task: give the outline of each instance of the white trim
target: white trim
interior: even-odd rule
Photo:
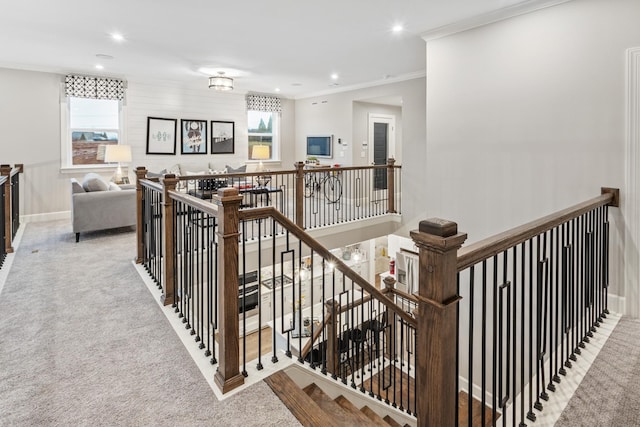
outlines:
[[[21,242],[25,227],[25,225],[21,224],[18,229],[12,243],[13,252],[6,255],[3,266],[0,270],[0,296],[7,281],[8,276],[11,270],[12,265]]]
[[[351,85],[327,90],[298,95],[292,98],[295,100],[305,99],[320,96],[328,95],[362,89],[400,82],[410,80],[427,77],[425,69],[417,72],[404,74],[403,75],[364,83]]]
[[[529,0],[503,8],[466,19],[442,26],[422,33],[421,36],[426,42],[469,30],[475,28],[504,20],[568,2],[573,0]]]
[[[613,313],[617,313],[621,315],[626,315],[626,298],[611,294],[608,294],[607,299],[608,297],[608,310]]]
[[[368,159],[369,164],[373,164],[374,149],[374,123],[385,123],[389,125],[387,147],[387,158],[395,158],[396,148],[395,140],[396,130],[396,116],[394,115],[377,113],[368,113],[368,150],[369,154]]]
[[[71,218],[71,211],[61,211],[59,212],[53,212],[37,214],[25,215],[21,215],[20,220],[25,223],[40,222],[69,219]]]
[[[627,306],[623,312],[635,317],[639,317],[640,298],[638,289],[639,285],[640,271],[640,199],[637,194],[640,189],[640,175],[638,171],[640,164],[640,47],[627,49],[626,56],[626,92],[627,96],[626,111],[625,188],[621,196],[621,205],[626,231],[624,253],[624,294]]]

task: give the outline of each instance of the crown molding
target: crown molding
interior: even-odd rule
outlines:
[[[404,74],[400,76],[393,77],[377,80],[366,82],[365,83],[343,86],[337,88],[303,94],[297,95],[293,99],[297,100],[310,98],[319,96],[323,96],[373,87],[379,86],[426,77],[426,70],[422,70],[416,72]]]
[[[454,34],[500,21],[539,10],[555,6],[573,0],[529,0],[493,11],[449,24],[425,32],[420,35],[426,42],[434,40]]]

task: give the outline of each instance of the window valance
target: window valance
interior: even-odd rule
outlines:
[[[254,95],[247,95],[246,99],[247,103],[247,110],[255,111],[274,112],[282,112],[281,99],[279,98],[267,96]]]
[[[108,78],[73,75],[67,75],[65,79],[65,92],[66,96],[97,99],[123,100],[124,98],[126,84],[124,80]]]

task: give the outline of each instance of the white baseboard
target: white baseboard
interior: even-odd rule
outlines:
[[[608,294],[608,308],[610,312],[617,313],[621,315],[625,315],[627,311],[626,310],[626,298],[611,294]]]
[[[58,220],[67,219],[71,219],[71,211],[61,211],[59,212],[54,212],[38,214],[24,215],[20,215],[21,222],[27,223],[32,222],[40,222]]]

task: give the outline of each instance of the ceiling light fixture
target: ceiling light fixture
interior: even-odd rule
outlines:
[[[331,73],[331,77],[333,80],[337,80],[339,78],[338,74],[334,73],[332,75]]]
[[[403,26],[401,24],[397,24],[392,27],[392,31],[395,33],[398,33],[404,30]]]
[[[111,38],[115,41],[119,42],[123,42],[125,39],[123,35],[119,33],[112,33],[111,36]]]
[[[221,71],[218,71],[218,75],[216,76],[209,77],[209,88],[213,88],[214,90],[221,91],[228,91],[233,90],[233,79],[224,75],[225,73]]]
[[[96,69],[100,70],[104,69],[104,66],[100,64],[96,64],[95,67]]]
[[[280,88],[275,88],[275,90],[274,88],[275,92],[280,92]]]

